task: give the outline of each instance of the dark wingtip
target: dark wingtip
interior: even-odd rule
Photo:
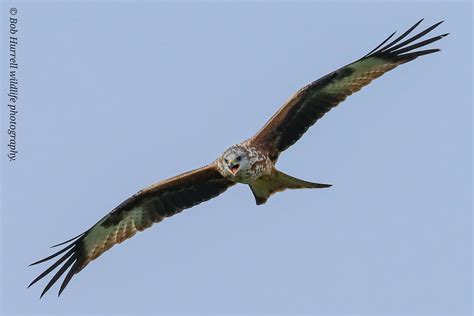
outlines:
[[[50,248],[54,248],[65,244],[77,239],[84,235],[86,233],[82,233],[72,238],[60,243],[50,246]]]
[[[425,18],[422,18],[416,22],[414,26],[415,27],[416,27],[423,22]]]
[[[423,37],[444,22],[444,20],[436,23],[422,31],[414,35],[403,41],[400,41],[413,32],[413,30],[425,19],[421,19],[400,36],[376,51],[368,57],[373,56],[378,56],[378,57],[391,59],[398,62],[404,63],[415,59],[418,57],[440,51],[437,49],[427,49],[419,51],[416,51],[417,48],[424,47],[441,39],[450,34],[447,33],[423,40],[420,42],[413,44],[416,40]]]
[[[77,254],[73,254],[62,266],[55,274],[45,287],[40,297],[41,298],[56,282],[64,273],[64,272],[72,266],[73,269],[76,265],[72,265],[77,261]]]
[[[378,52],[382,52],[388,49],[393,46],[397,43],[403,39],[408,35],[415,29],[417,28],[419,24],[424,20],[422,19],[417,22],[401,35],[388,44],[378,50]]]
[[[396,34],[396,31],[395,31],[387,37],[384,41],[377,46],[364,56],[365,57],[370,55],[376,51],[389,40]]]
[[[59,266],[61,265],[60,269],[55,273],[42,292],[39,299],[41,299],[63,274],[69,269],[69,270],[60,288],[58,296],[61,294],[73,276],[75,274],[80,271],[81,253],[81,243],[82,239],[74,240],[84,235],[82,234],[68,241],[74,241],[55,253],[45,258],[28,265],[30,266],[45,262],[58,256],[62,255],[59,259],[39,275],[26,287],[29,288],[49,274]]]
[[[415,23],[415,27],[422,23],[423,22],[425,18],[422,18]]]
[[[32,263],[28,266],[38,265],[36,264],[42,263],[51,259],[63,253],[69,249],[75,246],[75,243],[73,243],[69,245],[55,253],[47,257]]]
[[[76,260],[73,264],[71,268],[69,270],[61,285],[58,293],[58,297],[59,297],[66,287],[74,275],[79,271],[78,266],[79,268],[79,261]]]

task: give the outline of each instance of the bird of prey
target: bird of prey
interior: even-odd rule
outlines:
[[[58,260],[31,282],[30,286],[43,278],[55,269],[60,267],[41,293],[41,298],[61,276],[68,270],[59,290],[58,296],[62,293],[72,277],[110,248],[168,217],[215,197],[219,195],[235,184],[239,183],[248,184],[258,205],[265,203],[272,194],[287,189],[314,188],[326,188],[331,185],[304,181],[288,175],[276,169],[275,165],[281,153],[299,140],[309,127],[334,107],[378,77],[400,65],[411,61],[419,57],[440,51],[437,49],[416,50],[441,39],[449,34],[443,34],[413,43],[437,27],[442,21],[410,37],[411,32],[422,22],[422,19],[400,36],[387,43],[393,36],[395,32],[365,56],[313,82],[297,91],[270,119],[253,137],[229,148],[213,162],[206,166],[159,182],[139,191],[119,205],[84,233],[52,247],[65,245],[63,249],[31,265],[36,265],[60,256]]]

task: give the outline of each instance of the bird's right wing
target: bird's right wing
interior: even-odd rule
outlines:
[[[402,64],[421,56],[439,51],[439,49],[429,49],[413,51],[418,48],[423,47],[438,40],[447,35],[445,34],[433,37],[414,44],[411,44],[437,27],[441,22],[434,25],[404,41],[401,41],[421,23],[421,20],[407,31],[391,42],[383,46],[395,33],[394,33],[367,55],[358,60],[323,77],[304,87],[294,94],[270,119],[258,133],[248,140],[249,144],[266,151],[271,160],[276,161],[280,153],[292,145],[319,119],[333,108],[346,99],[346,97],[358,91],[376,78]]]
[[[218,171],[215,163],[205,167],[179,175],[175,177],[160,182],[138,192],[126,200],[84,233],[72,239],[57,245],[69,244],[55,254],[31,264],[33,265],[41,263],[62,255],[56,262],[30,283],[29,287],[44,277],[60,265],[62,266],[46,286],[41,295],[42,297],[58,279],[69,269],[59,291],[60,295],[72,277],[83,269],[86,265],[116,244],[120,243],[152,225],[187,208],[192,207],[219,195],[236,183],[223,177]]]

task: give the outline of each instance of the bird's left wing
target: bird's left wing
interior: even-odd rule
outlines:
[[[439,51],[439,49],[428,49],[415,51],[418,48],[423,47],[440,39],[448,34],[436,36],[413,44],[417,39],[421,38],[438,26],[440,22],[413,36],[403,41],[402,40],[416,28],[422,22],[419,21],[407,31],[391,42],[383,46],[395,33],[390,36],[366,56],[323,77],[304,87],[294,94],[264,126],[258,133],[248,140],[250,144],[266,151],[272,160],[276,161],[280,153],[292,145],[319,119],[333,108],[346,99],[346,97],[358,91],[363,87],[367,85],[374,79],[402,64],[421,56]]]
[[[69,244],[59,251],[48,257],[31,264],[33,265],[41,263],[62,255],[56,262],[31,282],[30,286],[37,282],[56,268],[61,266],[46,286],[41,295],[42,297],[58,279],[69,269],[59,291],[59,296],[72,277],[80,271],[90,262],[115,245],[133,236],[138,232],[150,227],[154,223],[160,222],[165,218],[217,196],[236,183],[223,177],[218,171],[215,163],[205,167],[188,172],[158,183],[138,192],[126,200],[84,233],[72,239],[57,245]]]

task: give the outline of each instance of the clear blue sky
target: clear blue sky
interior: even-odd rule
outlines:
[[[225,313],[259,314],[266,313],[338,315],[348,313],[367,315],[471,314],[472,194],[472,6],[470,2],[303,2],[291,3],[241,2],[161,3],[145,2],[2,2],[2,212],[1,216],[2,256],[2,314],[70,314],[81,313],[116,314]],[[52,252],[48,247],[82,232],[134,192],[154,182],[203,165],[213,160],[229,146],[253,135],[296,89],[364,55],[394,30],[402,32],[424,16],[423,28],[445,19],[435,34],[451,32],[450,36],[435,44],[443,52],[425,57],[388,73],[332,111],[282,156],[277,167],[294,176],[335,185],[331,189],[283,192],[271,198],[267,204],[257,207],[249,188],[242,185],[232,188],[222,196],[170,218],[109,251],[76,276],[58,300],[56,286],[41,300],[37,299],[46,281],[26,290],[28,283],[48,266],[26,266]],[[18,10],[19,68],[18,159],[12,164],[6,157],[6,99],[8,10],[14,5]]]

